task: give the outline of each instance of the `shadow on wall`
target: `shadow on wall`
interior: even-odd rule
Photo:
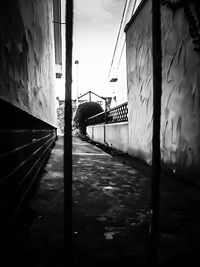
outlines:
[[[197,2],[195,1],[162,1],[161,9],[162,53],[162,90],[161,113],[161,146],[160,144],[162,165],[165,168],[189,181],[199,184],[199,180],[200,168],[199,164],[200,156],[200,127],[199,118],[200,104],[199,100],[200,88],[200,70],[199,65],[200,59],[198,46],[199,40],[199,35],[195,30],[199,24],[199,11]],[[147,162],[151,162],[152,131],[153,121],[153,98],[152,75],[152,60],[151,49],[152,45],[151,32],[151,0],[142,1],[137,13],[132,18],[125,30],[126,34],[127,68],[128,99],[129,111],[129,152],[131,156],[141,158]],[[174,4],[167,5],[166,2],[174,2]]]

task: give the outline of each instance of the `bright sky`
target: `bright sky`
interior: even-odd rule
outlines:
[[[73,41],[73,73],[72,94],[72,98],[75,99],[77,95],[77,86],[79,94],[83,94],[90,90],[102,96],[111,96],[112,92],[108,88],[108,82],[109,84],[108,76],[114,50],[116,40],[123,10],[125,2],[125,0],[74,0],[74,18]],[[75,65],[75,60],[79,61],[79,65]]]

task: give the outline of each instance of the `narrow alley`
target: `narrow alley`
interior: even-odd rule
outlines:
[[[75,267],[129,266],[144,267],[180,267],[200,266],[200,100],[200,8],[198,0],[122,0],[103,1],[79,0],[8,0],[0,2],[0,102],[1,123],[0,130],[0,246],[1,267],[60,267],[65,265]]]
[[[75,266],[81,266],[84,262],[86,266],[131,266],[148,266],[148,248],[149,228],[150,218],[149,214],[151,177],[151,168],[125,154],[111,155],[103,152],[100,148],[74,137],[73,148],[73,219],[74,252]],[[159,230],[158,263],[159,267],[197,266],[199,262],[198,252],[200,248],[200,205],[200,188],[192,186],[182,181],[174,179],[171,177],[162,173],[160,179],[160,207]]]
[[[75,257],[76,266],[79,266],[83,262],[87,263],[86,266],[115,266],[118,262],[119,266],[129,263],[131,259],[140,266],[144,258],[147,247],[148,223],[149,199],[149,179],[128,165],[124,165],[110,155],[104,152],[98,148],[75,137],[73,148],[73,200],[74,206],[73,217]]]
[[[73,142],[73,242],[73,255],[74,261],[70,266],[130,266],[130,262],[134,263],[133,266],[148,266],[148,256],[149,208],[150,180],[148,174],[149,170],[145,167],[141,169],[133,168],[134,160],[121,155],[120,157],[110,155],[90,143],[74,137]],[[39,187],[29,206],[19,232],[13,245],[14,249],[15,266],[25,267],[48,266],[64,266],[64,238],[63,215],[63,138],[59,137],[49,159]],[[200,223],[199,218],[199,204],[200,198],[199,189],[187,186],[168,177],[163,175],[160,194],[161,200],[159,257],[159,266],[189,266],[189,264],[198,260]]]

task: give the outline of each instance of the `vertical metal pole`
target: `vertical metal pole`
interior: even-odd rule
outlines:
[[[89,102],[91,102],[91,91],[89,91]]]
[[[67,261],[71,262],[72,256],[72,133],[72,106],[71,95],[72,73],[72,47],[73,25],[73,0],[66,0],[66,71],[65,94],[65,120],[64,143],[64,219],[65,241],[65,256]]]
[[[77,78],[77,98],[76,105],[78,108],[78,104],[79,92],[79,84],[78,77],[79,79],[78,74],[79,74],[78,71],[79,62],[77,59],[75,62],[75,65],[78,65],[76,66]]]
[[[107,103],[105,98],[105,125],[107,122]]]
[[[107,116],[107,107],[106,98],[105,100],[105,114],[104,121],[105,119],[104,126],[104,142],[107,146],[106,137],[106,130]]]
[[[160,126],[161,104],[162,82],[162,64],[161,66],[162,59],[161,36],[161,21],[160,0],[152,0],[152,49],[153,71],[153,129],[152,152],[152,172],[151,195],[151,203],[150,212],[151,214],[149,244],[149,266],[158,266],[158,252],[159,230],[159,196],[160,174]]]

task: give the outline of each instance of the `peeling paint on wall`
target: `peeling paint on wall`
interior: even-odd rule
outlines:
[[[15,105],[37,117],[51,124],[56,125],[55,97],[54,86],[54,51],[53,28],[53,8],[52,1],[46,0],[32,0],[28,1],[24,0],[7,0],[0,4],[0,59],[1,63],[0,68],[0,97],[6,101]]]
[[[182,8],[173,13],[169,8],[162,6],[162,38],[163,60],[163,71],[161,119],[161,155],[164,168],[169,168],[181,176],[196,182],[200,172],[200,91],[200,55],[193,50],[193,45],[192,40],[189,34],[189,27]],[[146,1],[143,7],[127,30],[127,61],[128,83],[129,123],[129,140],[130,148],[129,153],[134,156],[138,157],[150,164],[151,164],[152,123],[152,113],[153,109],[152,98],[152,89],[151,26],[151,1]]]

